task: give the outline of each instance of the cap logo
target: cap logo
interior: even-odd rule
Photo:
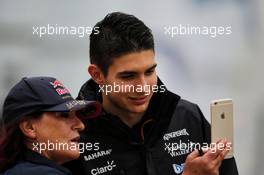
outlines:
[[[69,91],[67,89],[63,89],[57,88],[56,91],[59,95],[69,94]]]
[[[65,87],[60,81],[56,80],[54,82],[50,82],[51,86],[52,84],[55,89],[60,86],[60,87],[64,87],[65,89]]]
[[[67,108],[70,110],[74,107],[78,105],[84,105],[87,103],[84,101],[83,101],[76,100],[72,101],[66,104]]]
[[[59,81],[57,80],[53,81],[55,82],[50,82],[50,83],[59,95],[61,96],[65,94],[70,94],[69,90]]]

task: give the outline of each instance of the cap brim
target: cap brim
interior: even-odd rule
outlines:
[[[94,101],[78,100],[71,100],[64,103],[54,106],[53,107],[42,110],[44,112],[66,112],[77,111],[85,109],[85,113],[86,112],[90,114],[85,116],[87,117],[81,119],[94,118],[100,115],[101,109],[100,103]]]

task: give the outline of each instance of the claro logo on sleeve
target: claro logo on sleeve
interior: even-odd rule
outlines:
[[[110,172],[116,167],[116,163],[115,165],[114,160],[110,161],[107,161],[107,165],[102,167],[92,169],[91,172],[92,175],[98,175],[103,174],[109,172]]]

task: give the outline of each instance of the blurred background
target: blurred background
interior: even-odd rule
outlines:
[[[263,114],[264,110],[264,82],[262,77],[264,73],[263,45],[264,37],[264,1],[258,0],[191,0],[177,1],[173,0],[161,1],[145,1],[127,0],[77,1],[47,0],[43,1],[27,0],[0,0],[0,95],[1,111],[4,99],[12,86],[25,76],[36,76],[43,75],[56,77],[68,87],[74,96],[77,96],[80,87],[89,77],[87,70],[89,62],[89,35],[82,37],[75,35],[47,35],[40,37],[34,33],[33,27],[50,25],[67,26],[88,26],[92,27],[108,13],[115,11],[119,11],[132,14],[145,22],[152,30],[155,38],[156,50],[156,57],[158,64],[158,74],[169,89],[178,94],[183,98],[198,104],[206,117],[210,122],[209,107],[211,100],[222,98],[232,98],[234,102],[235,136],[235,154],[240,174],[245,175],[250,174],[259,175],[263,174],[264,150],[263,152],[264,136],[263,128],[264,122]],[[177,35],[171,36],[165,33],[165,28],[172,26],[180,26],[178,24],[194,26],[231,26],[232,34],[213,37],[209,35]]]

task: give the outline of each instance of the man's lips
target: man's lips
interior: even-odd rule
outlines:
[[[80,139],[80,136],[77,136],[70,140],[71,142],[75,142],[79,143]]]
[[[145,103],[147,101],[147,97],[149,96],[143,96],[139,97],[129,97],[129,100],[133,101],[131,102],[137,105],[141,105]]]

